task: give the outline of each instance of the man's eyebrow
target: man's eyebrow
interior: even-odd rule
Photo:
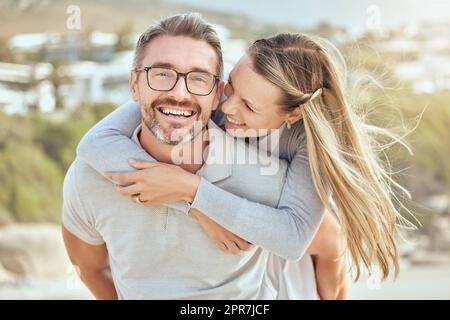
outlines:
[[[165,62],[156,62],[151,65],[153,67],[160,67],[173,69],[179,72],[180,72],[173,64]],[[206,72],[212,74],[213,74],[212,72],[206,69],[200,67],[192,66],[190,67],[188,67],[187,70],[191,71],[202,72]]]
[[[152,64],[151,67],[158,67],[169,68],[173,69],[175,68],[172,64],[164,62],[156,62]]]

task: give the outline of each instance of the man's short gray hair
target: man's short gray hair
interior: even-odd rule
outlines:
[[[175,36],[186,36],[196,40],[202,40],[207,42],[216,52],[218,60],[218,66],[217,71],[219,76],[222,77],[223,73],[223,60],[221,47],[219,38],[212,25],[206,23],[200,15],[196,13],[186,13],[169,17],[150,27],[141,35],[137,43],[133,61],[133,68],[139,68],[143,58],[146,47],[153,39],[160,35]]]

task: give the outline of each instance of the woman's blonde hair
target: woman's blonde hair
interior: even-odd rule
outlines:
[[[390,137],[394,137],[389,132],[363,122],[351,108],[344,95],[343,84],[328,52],[325,48],[308,36],[300,34],[279,34],[272,37],[255,41],[248,51],[255,71],[282,89],[284,93],[280,105],[284,106],[283,112],[289,113],[300,107],[305,129],[309,161],[315,187],[326,208],[337,216],[346,239],[346,246],[356,267],[356,281],[360,275],[361,261],[370,273],[374,264],[378,264],[383,274],[383,280],[388,276],[393,264],[396,277],[399,271],[398,252],[395,240],[396,222],[411,224],[408,220],[402,217],[394,204],[395,195],[392,187],[398,187],[405,191],[391,177],[379,158],[375,149],[382,147],[375,138],[385,134]]]

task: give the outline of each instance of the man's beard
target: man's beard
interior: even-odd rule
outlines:
[[[201,107],[197,104],[190,101],[177,102],[176,100],[169,98],[162,99],[157,99],[150,104],[141,102],[142,108],[142,115],[144,124],[161,143],[171,145],[177,145],[191,141],[200,133],[206,125],[206,119],[201,119],[202,113]],[[190,128],[174,128],[169,137],[165,134],[164,129],[157,119],[157,108],[161,105],[179,107],[188,107],[192,108],[196,111],[194,125]],[[174,132],[179,132],[175,137]]]

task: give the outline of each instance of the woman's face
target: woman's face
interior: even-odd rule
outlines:
[[[230,73],[228,83],[225,87],[224,93],[228,98],[222,105],[222,110],[226,115],[225,129],[232,135],[239,137],[264,136],[274,129],[278,129],[286,120],[288,115],[282,112],[282,106],[278,104],[282,96],[282,90],[278,87],[253,70],[251,58],[245,54]]]

